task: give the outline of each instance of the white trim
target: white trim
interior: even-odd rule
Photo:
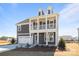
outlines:
[[[31,33],[19,33],[16,35],[26,35]]]
[[[25,34],[29,34],[30,37],[30,40],[33,40],[33,39],[31,35],[32,35],[32,33],[37,33],[37,44],[39,44],[39,33],[45,32],[46,33],[46,45],[48,45],[48,41],[49,41],[49,35],[48,32],[55,32],[56,33],[55,36],[56,36],[56,39],[55,39],[55,45],[57,45],[58,42],[58,16],[57,15],[52,15],[50,14],[50,15],[45,15],[44,19],[45,18],[45,24],[46,26],[45,26],[45,29],[39,29],[39,18],[42,17],[40,16],[38,18],[35,18],[37,23],[37,29],[36,30],[31,29],[33,28],[33,24],[31,20],[34,20],[31,18],[30,18],[28,23],[22,23],[22,24],[18,24],[18,26],[25,25],[25,24],[29,24],[29,33],[20,33],[19,35],[25,35]],[[48,17],[52,17],[55,16],[56,18],[55,20],[56,20],[56,28],[53,28],[51,29],[49,28],[49,29],[47,28],[47,20],[48,20]],[[54,21],[53,18],[51,18],[52,20],[49,20],[49,24],[50,24],[50,21],[53,21],[53,24],[54,24]],[[45,40],[45,37],[44,40]],[[31,25],[32,25],[32,26]],[[54,26],[54,25],[53,26]],[[18,35],[18,34],[17,34]]]
[[[27,23],[23,23],[17,24],[17,26],[29,24],[29,22]]]
[[[57,47],[58,43],[58,25],[59,27],[58,22],[58,17],[57,15],[55,21],[56,19],[56,32],[55,37],[56,35],[55,44]]]
[[[39,44],[39,33],[37,33],[37,44]]]
[[[21,31],[21,26],[20,24],[17,28],[17,31]]]

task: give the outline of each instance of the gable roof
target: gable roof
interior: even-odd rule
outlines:
[[[25,23],[29,22],[29,19],[25,19],[25,20],[18,22],[17,24]]]

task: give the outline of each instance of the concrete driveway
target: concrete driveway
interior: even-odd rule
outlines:
[[[17,44],[13,44],[11,45],[1,45],[0,48],[0,53],[11,50],[16,48]]]

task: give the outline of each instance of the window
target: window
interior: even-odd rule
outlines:
[[[40,22],[40,25],[42,25],[42,22]]]
[[[43,25],[45,25],[45,22],[43,22]]]
[[[56,28],[56,20],[54,20],[54,28]]]
[[[39,17],[41,14],[41,12],[39,12]]]
[[[54,20],[54,23],[56,23],[56,20]]]
[[[44,15],[44,12],[42,10],[42,15]]]
[[[50,21],[50,24],[53,24],[53,21]]]
[[[49,24],[49,20],[48,19],[47,24]]]
[[[21,31],[21,26],[18,26],[18,31]]]
[[[50,14],[50,10],[48,10],[48,14]]]
[[[53,34],[54,33],[50,33],[49,35],[50,39],[49,37],[49,42],[53,42],[54,39]]]
[[[37,23],[34,22],[33,25],[33,29],[37,29]]]
[[[46,33],[44,33],[44,42],[46,42]]]
[[[35,22],[32,24],[35,25]]]

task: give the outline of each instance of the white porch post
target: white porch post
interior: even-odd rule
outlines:
[[[39,30],[39,18],[37,18],[37,30]],[[37,44],[39,44],[39,32],[37,32]]]
[[[56,34],[55,35],[56,37],[55,42],[56,47],[58,43],[58,38],[59,40],[58,35],[58,25],[59,27],[58,23],[58,19],[57,21],[58,17],[57,15],[56,18],[56,25],[55,23],[56,29],[56,33],[55,31]]]
[[[48,37],[47,26],[47,14],[46,16],[46,45],[48,45]]]
[[[29,33],[30,37],[29,44],[31,40],[31,19],[29,19]]]
[[[39,44],[39,33],[37,33],[37,44]]]
[[[48,32],[46,32],[46,45],[48,45]]]

